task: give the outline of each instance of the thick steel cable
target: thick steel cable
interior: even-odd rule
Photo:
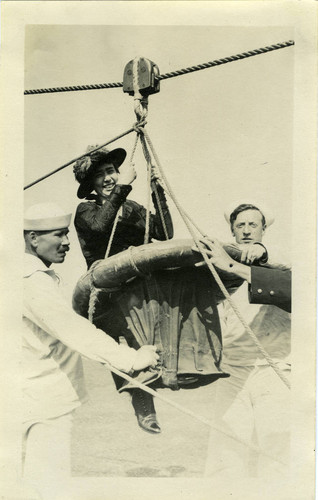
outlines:
[[[283,42],[260,48],[223,58],[215,60],[205,63],[170,72],[157,77],[158,80],[163,80],[209,68],[221,65],[259,55],[291,46],[296,43],[292,40]],[[123,87],[123,83],[118,82],[116,83],[107,83],[88,85],[81,85],[62,87],[27,90],[24,91],[24,95],[30,95],[50,93],[54,93],[75,91],[94,90]]]
[[[72,91],[95,90],[105,89],[112,88],[118,88],[123,87],[123,82],[118,82],[116,83],[106,83],[98,84],[84,85],[80,85],[60,87],[51,88],[33,89],[24,91],[24,95],[30,95],[50,93],[70,92]]]
[[[240,60],[259,55],[291,46],[296,43],[292,40],[288,41],[245,52],[231,56],[215,60],[205,63],[198,65],[175,71],[167,73],[158,77],[158,79],[162,80],[182,75],[209,68]]]
[[[240,311],[225,287],[212,263],[210,261],[204,247],[196,236],[189,222],[188,218],[184,215],[183,210],[178,201],[175,197],[163,170],[160,164],[159,159],[155,151],[147,131],[143,128],[143,132],[159,169],[161,175],[170,192],[170,195],[174,202],[197,247],[202,255],[206,264],[225,297],[229,302],[236,315],[266,360],[283,382],[290,390],[291,386],[289,381],[282,371],[273,361],[267,352],[260,343],[252,330],[245,320]]]
[[[49,177],[54,174],[70,165],[80,159],[86,156],[88,156],[88,153],[85,153],[80,156],[79,156],[64,164],[56,169],[32,182],[24,187],[24,191],[25,190],[31,187],[41,181]],[[108,145],[116,141],[134,131],[135,131],[135,125],[133,125],[130,129],[101,145],[92,150],[89,154],[91,154]]]

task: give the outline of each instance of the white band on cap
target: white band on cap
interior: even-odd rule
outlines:
[[[67,214],[55,217],[38,219],[24,219],[24,230],[35,230],[39,231],[54,230],[65,228],[70,225],[71,218],[71,214]]]
[[[24,217],[24,230],[28,230],[47,231],[60,229],[68,227],[70,225],[71,217],[71,213],[66,213],[61,207],[54,203],[50,202],[46,202],[33,205],[25,212]]]

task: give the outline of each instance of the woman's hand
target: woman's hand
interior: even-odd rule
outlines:
[[[137,176],[137,174],[133,164],[129,163],[128,163],[121,165],[120,171],[118,175],[118,179],[117,184],[125,185],[129,185],[133,183]]]
[[[133,370],[138,371],[146,368],[150,366],[155,368],[159,360],[159,354],[156,353],[157,347],[153,345],[143,345],[138,349],[135,361],[133,365]]]

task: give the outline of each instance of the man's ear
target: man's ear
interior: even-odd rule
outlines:
[[[30,244],[33,248],[37,248],[38,244],[38,234],[34,231],[30,231],[28,235],[28,237]]]

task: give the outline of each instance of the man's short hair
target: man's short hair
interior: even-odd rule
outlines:
[[[31,229],[27,230],[23,230],[23,233],[24,239],[32,232],[39,236],[41,235],[45,235],[46,234],[55,231],[53,230],[36,230]]]
[[[259,208],[252,204],[241,204],[231,213],[230,218],[230,223],[232,231],[233,229],[233,225],[239,213],[243,212],[247,210],[255,210],[259,211],[262,216],[262,225],[264,230],[266,226],[266,221],[265,217]]]

